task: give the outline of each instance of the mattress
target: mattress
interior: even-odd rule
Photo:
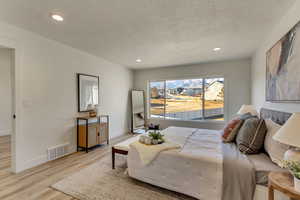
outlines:
[[[248,159],[251,161],[254,166],[255,170],[256,182],[256,184],[263,185],[267,185],[268,181],[268,174],[272,171],[276,171],[280,172],[282,171],[286,172],[288,170],[280,168],[279,166],[272,162],[268,155],[264,153],[260,153],[260,154],[247,155]]]
[[[257,184],[256,186],[255,193],[253,200],[268,200],[268,187],[266,186],[261,185]],[[276,190],[274,192],[274,196],[275,200],[290,200],[289,197],[288,197],[282,193]]]

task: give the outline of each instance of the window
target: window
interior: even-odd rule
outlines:
[[[197,79],[170,80],[158,81],[149,81],[150,101],[150,118],[160,118],[174,120],[224,120],[224,78],[201,78]]]
[[[162,81],[158,82],[150,82],[150,86],[151,90],[150,91],[151,117],[163,118],[164,117],[165,109],[165,81]]]

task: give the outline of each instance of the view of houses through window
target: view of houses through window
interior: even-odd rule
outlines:
[[[199,79],[169,80],[161,81],[150,81],[149,85],[150,93],[150,117],[155,118],[159,118],[179,120],[204,120],[208,119],[215,120],[224,120],[224,78],[201,78]]]

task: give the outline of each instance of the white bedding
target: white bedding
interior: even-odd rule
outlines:
[[[189,134],[189,136],[181,149],[172,150],[161,152],[157,158],[148,165],[144,166],[141,161],[138,152],[133,148],[129,148],[128,161],[128,171],[130,176],[139,180],[155,185],[195,197],[202,200],[221,199],[222,191],[223,156],[222,155],[221,140],[219,131],[179,127],[170,127],[161,132],[166,135],[170,134],[176,137],[180,137],[181,133]]]

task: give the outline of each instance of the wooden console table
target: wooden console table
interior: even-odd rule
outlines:
[[[109,145],[109,116],[107,115],[99,115],[101,116],[91,117],[77,117],[77,152],[79,149],[83,149],[87,152],[92,148],[105,142]],[[83,121],[85,123],[80,123]]]

